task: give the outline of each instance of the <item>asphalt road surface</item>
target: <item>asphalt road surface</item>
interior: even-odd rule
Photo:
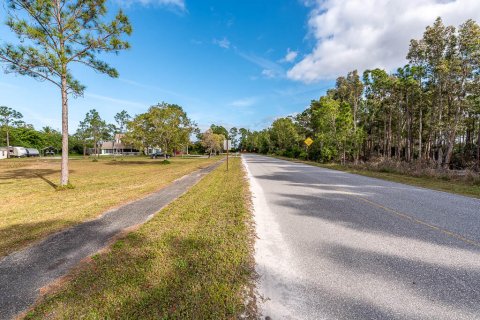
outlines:
[[[260,310],[264,316],[274,319],[480,319],[480,200],[291,162],[255,155],[244,155],[244,160],[250,178],[258,239],[255,246],[255,256],[259,277],[259,294],[263,297]]]

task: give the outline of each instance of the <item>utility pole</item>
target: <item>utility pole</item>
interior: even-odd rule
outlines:
[[[224,149],[226,149],[227,155],[227,161],[226,159],[227,167],[227,172],[229,168],[229,151],[231,140],[226,139],[225,141],[224,139]]]

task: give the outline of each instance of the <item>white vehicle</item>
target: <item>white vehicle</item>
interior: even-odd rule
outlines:
[[[28,155],[27,150],[23,147],[12,147],[11,150],[11,155],[14,157],[20,158],[21,157],[26,157]]]

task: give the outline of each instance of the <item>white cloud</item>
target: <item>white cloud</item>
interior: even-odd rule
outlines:
[[[480,20],[480,0],[370,0],[366,1],[354,0],[306,0],[304,4],[313,6],[309,20],[310,33],[317,41],[315,48],[291,69],[287,74],[289,78],[306,82],[312,82],[323,79],[331,79],[355,69],[363,70],[378,67],[394,70],[407,62],[405,58],[411,38],[421,38],[426,26],[431,25],[437,17],[441,16],[445,24],[458,26],[469,18]]]
[[[293,62],[296,58],[298,56],[298,52],[296,51],[291,51],[290,48],[288,48],[286,56],[282,59],[282,61],[287,62]]]
[[[252,54],[247,54],[243,52],[237,50],[237,54],[244,59],[262,68],[261,74],[265,77],[270,78],[285,77],[285,71],[282,66],[277,63],[265,58]]]
[[[242,108],[247,107],[249,107],[253,105],[257,102],[258,99],[254,97],[247,97],[249,98],[245,98],[239,99],[234,101],[229,104],[230,106]]]
[[[224,38],[219,40],[220,39],[215,39],[213,40],[213,44],[215,44],[222,48],[227,49],[229,49],[231,44],[229,40],[225,37]]]
[[[273,71],[275,70],[269,69],[264,69],[261,74],[263,74],[261,75],[267,78],[275,78],[277,76],[277,72]]]
[[[166,6],[182,11],[186,11],[185,0],[116,0],[119,4],[123,6],[127,6],[127,7],[137,3],[145,6],[154,5]]]

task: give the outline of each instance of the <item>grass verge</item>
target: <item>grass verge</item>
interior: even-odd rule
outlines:
[[[72,276],[72,280],[52,295],[48,296],[27,315],[27,319],[207,319],[221,319],[254,318],[254,302],[246,306],[253,280],[253,264],[252,249],[253,233],[249,203],[249,192],[240,159],[231,159],[230,170],[226,171],[225,163],[201,181],[188,192],[159,213],[150,221],[113,245],[110,251],[97,255],[81,270]]]
[[[219,159],[171,159],[171,164],[163,165],[161,160],[153,160],[142,157],[126,157],[122,159],[100,158],[96,163],[89,159],[76,159],[70,161],[70,181],[75,188],[58,191],[56,182],[60,179],[60,160],[46,159],[8,159],[0,160],[0,257],[23,247],[56,231],[98,216],[108,209],[142,197],[165,186],[174,180],[197,169],[210,165]]]
[[[312,161],[299,160],[285,157],[273,156],[276,158],[301,163],[307,164],[324,168],[342,171],[346,172],[400,183],[436,190],[462,195],[478,198],[480,198],[480,185],[466,181],[452,179],[446,180],[442,177],[420,176],[411,176],[401,173],[376,171],[368,170],[351,166],[345,166],[338,164],[323,164]]]

